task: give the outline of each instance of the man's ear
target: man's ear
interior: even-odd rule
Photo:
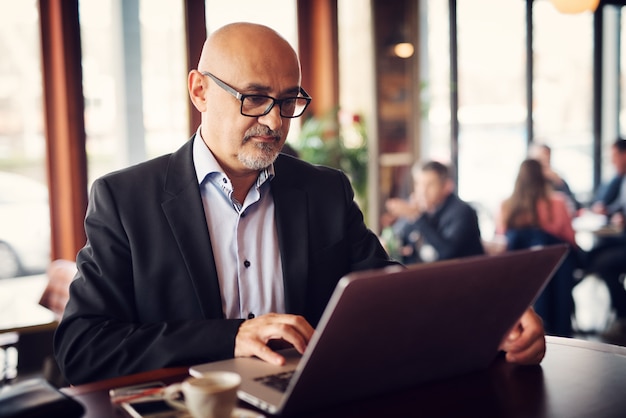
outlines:
[[[199,71],[195,70],[191,70],[188,76],[188,89],[190,98],[192,102],[198,111],[202,112],[206,111],[206,91],[205,78]]]

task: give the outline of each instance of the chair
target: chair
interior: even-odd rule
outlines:
[[[68,260],[58,259],[51,262],[48,267],[46,273],[48,278],[48,282],[39,301],[39,304],[49,309],[55,314],[57,321],[61,319],[66,305],[69,298],[69,287],[75,276],[77,271],[75,262]],[[62,375],[60,370],[51,352],[43,358],[42,374],[48,382],[57,387],[65,386],[68,384]],[[41,341],[25,341],[24,344],[31,346],[38,345],[44,347],[52,347],[53,331],[40,335],[36,336]]]
[[[39,304],[53,311],[59,320],[62,316],[69,297],[69,287],[77,271],[75,262],[68,260],[58,259],[51,262],[47,269],[48,283],[40,299]]]
[[[544,322],[544,327],[547,334],[565,337],[571,337],[573,333],[572,324],[572,317],[574,313],[574,307],[573,290],[575,282],[575,272],[578,267],[577,254],[570,250],[562,263],[535,302],[534,309],[542,318]],[[506,231],[507,243],[507,250],[509,251],[564,243],[564,241],[538,228],[525,228]]]

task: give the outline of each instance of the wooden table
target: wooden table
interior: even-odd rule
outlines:
[[[596,417],[609,418],[626,416],[626,348],[587,341],[554,337],[547,337],[548,347],[546,357],[540,366],[514,366],[498,359],[487,370],[449,379],[416,386],[405,390],[310,413],[307,417],[398,417],[402,416],[429,417],[494,417],[581,418]],[[165,369],[63,389],[67,393],[83,403],[87,410],[86,417],[112,417],[119,416],[109,402],[108,388],[160,379],[168,383],[181,380],[187,376],[187,368]]]
[[[33,373],[41,372],[42,364],[45,357],[52,355],[52,335],[57,325],[55,314],[37,303],[48,281],[46,274],[0,280],[0,360],[6,363],[0,365],[0,383],[4,379],[12,379],[16,377],[27,376]],[[18,364],[14,364],[12,357],[18,358]],[[6,369],[6,373],[2,372]]]
[[[585,211],[572,220],[572,226],[576,234],[576,242],[584,251],[590,251],[598,242],[604,238],[612,238],[623,236],[623,228],[615,225],[610,224],[606,215],[597,214],[589,211]]]
[[[25,332],[36,331],[42,328],[54,327],[56,324],[56,319],[55,314],[37,303],[47,284],[47,278],[45,274],[0,280],[0,332]]]

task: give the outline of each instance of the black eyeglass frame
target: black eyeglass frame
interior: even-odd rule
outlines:
[[[299,87],[299,92],[303,96],[289,97],[278,99],[271,96],[258,94],[245,94],[241,93],[211,73],[206,71],[202,71],[201,74],[210,78],[220,87],[241,102],[240,111],[241,115],[248,117],[260,117],[269,113],[277,103],[278,104],[281,117],[288,118],[297,118],[302,116],[312,99],[306,91],[301,87]],[[256,115],[252,115],[244,113],[244,100],[248,97],[256,97],[270,99],[272,100],[271,104],[260,114]],[[296,99],[302,99],[306,100],[306,103],[299,114],[295,115],[284,115],[282,112],[282,103],[288,100],[293,100]]]

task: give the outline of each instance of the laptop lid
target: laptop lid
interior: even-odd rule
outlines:
[[[417,265],[404,269],[395,268],[352,273],[341,279],[327,306],[314,335],[302,357],[290,353],[287,366],[275,366],[254,358],[239,358],[193,366],[189,372],[195,376],[211,370],[232,370],[242,375],[242,385],[239,392],[240,398],[270,413],[290,413],[310,410],[328,405],[396,390],[403,387],[485,368],[496,358],[501,340],[529,305],[533,303],[568,251],[566,245],[516,251],[493,256],[481,256]],[[295,372],[286,392],[282,393],[255,380],[262,376],[286,371],[295,367]]]

